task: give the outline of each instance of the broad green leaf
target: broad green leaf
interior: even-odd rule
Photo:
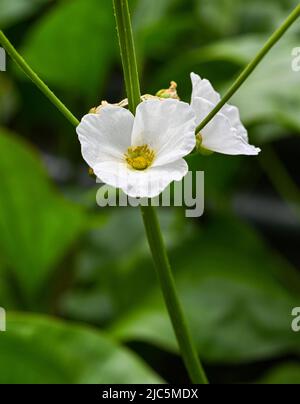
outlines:
[[[99,101],[100,91],[117,48],[117,38],[113,16],[112,5],[110,1],[87,0],[73,0],[75,1],[60,2],[38,21],[37,25],[33,27],[25,40],[22,52],[30,64],[42,77],[50,85],[63,89],[74,95],[88,97],[88,101],[92,97],[93,101]]]
[[[297,295],[292,291],[295,284],[299,290],[300,279],[287,264],[277,257],[272,256],[256,233],[232,217],[227,219],[219,217],[192,235],[190,240],[170,254],[173,267],[176,272],[176,280],[199,352],[206,361],[237,363],[267,358],[284,353],[299,351],[300,346],[298,336],[291,332],[291,308],[297,305]],[[149,288],[144,290],[145,298],[113,326],[113,334],[123,340],[140,340],[156,344],[166,349],[175,351],[177,345],[159,292],[149,281]],[[140,266],[140,275],[149,270]]]
[[[0,170],[1,174],[0,197],[0,251],[7,265],[17,279],[23,292],[31,296],[37,293],[39,289],[47,279],[51,271],[78,237],[83,228],[85,216],[79,207],[64,200],[52,186],[35,152],[22,140],[3,128],[0,132]]]
[[[53,319],[31,315],[15,314],[8,313],[7,331],[0,334],[0,354],[1,358],[0,379],[0,384],[108,384],[159,383],[163,381],[141,361],[136,355],[112,341],[107,336],[96,330],[82,326],[72,325]]]
[[[260,381],[260,384],[272,384],[276,385],[285,384],[293,384],[300,385],[300,368],[299,364],[290,362],[292,363],[287,363],[278,366],[269,371]]]
[[[99,325],[107,324],[113,320],[122,313],[127,313],[129,309],[138,305],[155,278],[155,273],[152,268],[145,264],[149,251],[141,216],[139,208],[114,208],[103,213],[107,221],[102,226],[87,233],[85,238],[81,244],[81,248],[77,255],[77,259],[74,264],[76,274],[74,288],[64,295],[60,305],[62,314],[75,319],[89,321]],[[189,236],[192,224],[185,221],[180,209],[177,215],[171,210],[162,208],[159,212],[160,222],[163,230],[165,241],[170,248],[181,243]]]

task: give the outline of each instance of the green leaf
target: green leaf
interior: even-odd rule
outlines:
[[[77,97],[81,95],[86,96],[88,100],[93,96],[93,101],[98,100],[107,72],[116,53],[117,45],[115,27],[111,2],[94,0],[75,0],[70,2],[60,2],[34,26],[26,38],[22,52],[29,63],[49,85],[66,90]]]
[[[298,336],[291,332],[291,308],[297,306],[297,297],[292,288],[300,285],[299,276],[286,263],[270,254],[260,238],[252,230],[235,219],[218,217],[203,229],[195,232],[189,241],[173,251],[170,255],[176,274],[176,280],[199,352],[206,361],[215,362],[238,363],[266,358],[285,353],[299,351]],[[140,340],[156,344],[164,349],[176,351],[177,345],[159,291],[149,282],[150,287],[144,289],[145,298],[113,326],[113,334],[122,340]],[[140,277],[144,276],[144,272],[152,269],[140,267]]]
[[[79,207],[64,200],[52,186],[35,152],[25,143],[25,142],[1,128],[0,133],[0,170],[1,174],[0,195],[0,250],[6,261],[7,266],[12,270],[24,292],[29,296],[35,295],[47,279],[51,271],[78,237],[84,226],[85,215]]]
[[[259,384],[272,384],[276,385],[283,384],[295,384],[300,385],[300,368],[299,364],[293,363],[285,363],[287,364],[280,365],[274,368],[270,371],[260,380]]]
[[[152,371],[141,360],[128,350],[111,341],[108,337],[98,331],[83,326],[71,325],[50,318],[19,314],[8,314],[7,331],[0,334],[0,354],[1,358],[0,379],[0,384],[106,384],[159,383],[163,381]]]
[[[154,272],[151,268],[144,269],[144,262],[148,254],[148,247],[144,232],[143,225],[139,209],[129,208],[116,208],[104,212],[107,223],[102,225],[101,229],[97,228],[87,233],[77,254],[77,259],[74,264],[75,276],[75,283],[73,288],[64,295],[61,301],[60,309],[62,314],[77,320],[90,321],[98,325],[102,325],[112,321],[122,313],[127,313],[129,309],[138,305],[153,282]],[[191,224],[185,222],[184,218],[176,215],[167,209],[162,209],[159,213],[161,225],[163,229],[165,241],[169,247],[182,243],[189,236],[191,229]],[[177,212],[181,215],[181,209]]]

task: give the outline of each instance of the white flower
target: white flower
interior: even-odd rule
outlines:
[[[249,145],[247,131],[241,122],[238,108],[225,103],[225,105],[206,126],[201,131],[200,136],[201,142],[201,147],[207,150],[230,155],[256,155],[260,152],[259,148]],[[205,79],[201,79],[198,75],[191,73],[192,83],[193,87],[191,105],[197,118],[197,125],[199,125],[207,115],[211,112],[221,99],[220,96],[214,89],[209,81]]]
[[[143,102],[138,106],[135,117],[125,108],[109,105],[102,108],[100,114],[87,114],[82,120],[77,129],[84,159],[93,170],[96,176],[104,183],[116,188],[120,188],[130,197],[152,198],[157,196],[173,181],[179,181],[188,173],[188,167],[183,157],[189,154],[195,147],[195,115],[188,104],[175,100],[149,100]]]

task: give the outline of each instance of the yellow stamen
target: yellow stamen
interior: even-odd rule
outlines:
[[[147,145],[141,145],[143,146],[131,147],[130,147],[125,155],[125,159],[129,166],[134,169],[136,170],[140,170],[141,171],[146,169],[151,166],[155,157],[155,155],[154,151],[150,149]]]

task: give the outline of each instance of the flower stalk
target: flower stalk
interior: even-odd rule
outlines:
[[[113,0],[113,3],[118,34],[120,50],[127,94],[129,104],[129,108],[132,113],[135,113],[136,108],[141,101],[141,95],[136,56],[134,44],[133,35],[128,2],[123,0]]]
[[[197,352],[192,340],[189,330],[177,292],[174,279],[167,254],[157,214],[155,207],[151,206],[151,199],[148,206],[141,207],[142,215],[148,241],[160,283],[165,302],[174,330],[180,349],[182,356],[192,382],[196,384],[207,384],[208,381],[202,366],[199,360]],[[113,0],[122,61],[126,88],[129,104],[129,108],[133,114],[141,100],[140,87],[135,50],[129,9],[127,0]]]
[[[65,117],[72,125],[76,127],[79,123],[78,119],[73,115],[70,111],[56,96],[49,88],[32,69],[26,62],[23,58],[17,51],[4,34],[0,29],[0,43],[14,61],[29,78],[40,90],[51,102]]]

